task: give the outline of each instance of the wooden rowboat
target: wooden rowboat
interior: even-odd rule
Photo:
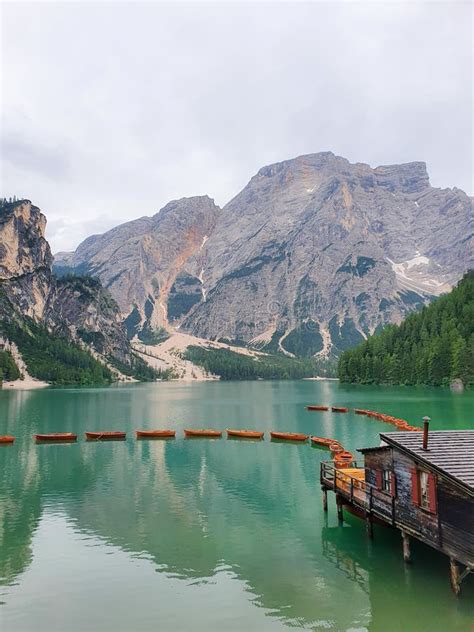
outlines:
[[[394,424],[396,427],[397,428],[401,430],[405,430],[409,428],[409,425],[407,421],[399,419]]]
[[[8,435],[2,435],[4,436],[0,436],[0,444],[10,444],[14,443],[16,437]]]
[[[175,430],[164,429],[162,430],[136,430],[136,439],[155,438],[174,438],[176,434]]]
[[[327,438],[315,436],[311,436],[310,438],[312,443],[324,447],[328,447],[336,441],[332,438]]]
[[[328,406],[316,405],[309,405],[305,408],[309,411],[328,411],[329,409],[329,407]]]
[[[293,441],[305,442],[310,436],[305,434],[300,433],[284,432],[277,432],[273,431],[270,432],[271,438],[276,439],[282,440]]]
[[[340,407],[332,406],[331,409],[332,412],[346,413],[349,409],[346,407]]]
[[[354,410],[355,414],[362,415],[367,415],[368,411],[364,409],[355,408]]]
[[[77,434],[71,433],[59,433],[37,434],[34,435],[36,441],[41,442],[73,442],[77,440]]]
[[[86,432],[85,435],[87,440],[97,440],[95,441],[104,440],[122,440],[126,438],[126,432],[118,431],[101,431],[99,432]]]
[[[264,436],[264,432],[249,430],[227,429],[227,433],[228,437],[234,437],[252,439],[262,439]]]
[[[345,468],[350,467],[354,460],[353,453],[346,451],[335,454],[334,459],[334,463],[336,468]]]
[[[335,460],[353,460],[354,458],[352,453],[344,450],[344,451],[338,454],[335,458]]]
[[[222,436],[222,431],[211,429],[184,429],[185,437],[207,437],[218,438]]]

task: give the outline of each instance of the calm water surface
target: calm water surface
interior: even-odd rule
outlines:
[[[368,542],[362,522],[351,516],[339,527],[332,496],[327,516],[322,512],[318,464],[330,455],[308,445],[222,440],[184,440],[180,431],[175,441],[134,441],[134,428],[173,427],[247,427],[295,431],[335,437],[351,450],[379,443],[379,431],[389,429],[377,421],[351,414],[311,413],[303,409],[306,403],[331,403],[372,408],[403,417],[416,424],[426,414],[432,417],[432,427],[473,428],[474,395],[431,389],[392,389],[341,386],[335,382],[270,382],[132,385],[99,389],[53,389],[25,392],[0,392],[0,434],[16,434],[15,446],[0,448],[0,630],[7,632],[134,631],[316,630],[402,632],[473,631],[474,580],[465,581],[463,599],[457,601],[450,592],[447,559],[418,543],[411,568],[403,565],[399,532],[376,527],[374,541]],[[34,445],[33,432],[102,430],[123,429],[130,433],[126,442],[87,443],[82,439],[73,445]]]

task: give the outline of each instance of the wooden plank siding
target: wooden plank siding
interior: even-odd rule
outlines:
[[[426,463],[433,470],[438,472],[445,478],[450,478],[453,482],[462,486],[470,496],[474,494],[474,430],[443,430],[429,432],[428,450],[424,450],[422,446],[422,439],[423,433],[416,433],[403,431],[380,434],[381,439],[397,450],[406,452],[419,463]]]
[[[438,506],[442,545],[442,548],[448,555],[474,568],[474,497],[468,497],[439,477],[437,486],[438,498]]]
[[[446,554],[469,566],[474,569],[474,497],[465,493],[450,480],[445,478],[425,463],[421,464],[409,455],[400,451],[395,447],[384,447],[364,451],[366,482],[375,486],[378,480],[377,471],[388,470],[394,473],[395,484],[394,497],[394,520],[396,526]],[[436,500],[435,511],[424,508],[414,502],[412,486],[412,473],[414,469],[434,474]]]
[[[397,524],[401,525],[418,534],[423,541],[437,548],[441,546],[441,542],[438,519],[438,516],[423,508],[414,504],[412,496],[412,477],[411,472],[416,466],[416,462],[397,450],[393,450],[393,465],[397,486],[397,493],[395,501],[395,519]]]

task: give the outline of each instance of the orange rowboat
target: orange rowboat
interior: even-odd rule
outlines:
[[[360,409],[356,408],[354,410],[355,414],[362,415],[367,415],[368,411],[364,409]]]
[[[222,435],[222,431],[211,429],[185,429],[184,431],[185,437],[201,437],[220,438]]]
[[[309,435],[299,433],[283,432],[275,432],[270,432],[271,438],[276,439],[282,440],[293,441],[306,442],[309,437]]]
[[[326,438],[314,436],[311,436],[310,439],[311,439],[311,443],[314,444],[324,447],[328,447],[332,444],[335,443],[335,440],[331,438]]]
[[[164,429],[162,430],[136,430],[136,439],[155,438],[159,439],[162,438],[174,438],[176,434],[175,430]]]
[[[347,413],[349,409],[346,407],[338,407],[332,406],[331,409],[332,412]]]
[[[90,441],[111,440],[122,440],[126,438],[126,432],[118,431],[104,431],[100,432],[85,432],[86,439]]]
[[[409,428],[409,424],[406,421],[402,420],[397,420],[394,425],[399,429],[401,430],[405,430]]]
[[[77,434],[69,433],[51,433],[47,434],[35,434],[34,436],[37,442],[75,442],[77,439]]]
[[[305,408],[309,411],[328,411],[329,409],[329,407],[327,406],[315,405],[309,405]]]
[[[353,454],[347,451],[343,451],[335,454],[334,461],[336,468],[345,468],[350,467],[354,459]]]
[[[345,451],[342,445],[337,442],[335,442],[330,444],[329,449],[331,452],[331,453],[336,455]]]
[[[5,436],[0,436],[0,444],[10,444],[14,443],[16,437],[8,435],[3,435]]]
[[[244,438],[251,439],[262,439],[264,436],[264,432],[248,430],[227,429],[227,433],[228,437]]]

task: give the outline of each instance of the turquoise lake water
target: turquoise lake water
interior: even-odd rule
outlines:
[[[336,382],[295,381],[291,382],[165,383],[90,389],[52,389],[18,392],[0,391],[0,434],[14,434],[18,438],[13,446],[0,446],[0,628],[1,632],[200,631],[320,630],[390,632],[474,631],[474,583],[472,576],[463,584],[464,594],[458,601],[450,591],[447,558],[420,544],[414,545],[412,566],[404,566],[399,532],[376,526],[374,541],[366,539],[364,522],[347,514],[343,526],[338,524],[334,499],[330,494],[328,515],[323,513],[319,480],[319,463],[329,458],[329,452],[307,445],[233,440],[183,440],[183,427],[234,427],[290,431],[335,437],[349,450],[379,444],[379,432],[393,429],[377,421],[357,415],[307,412],[303,406],[311,402],[370,408],[405,418],[411,423],[420,425],[423,414],[432,417],[432,428],[473,428],[474,393],[453,394],[442,389],[361,387],[340,385]],[[32,437],[35,432],[73,431],[81,434],[77,445],[36,445]],[[175,441],[135,441],[135,428],[171,427],[179,430]],[[128,430],[125,442],[85,443],[82,434],[85,430]]]

